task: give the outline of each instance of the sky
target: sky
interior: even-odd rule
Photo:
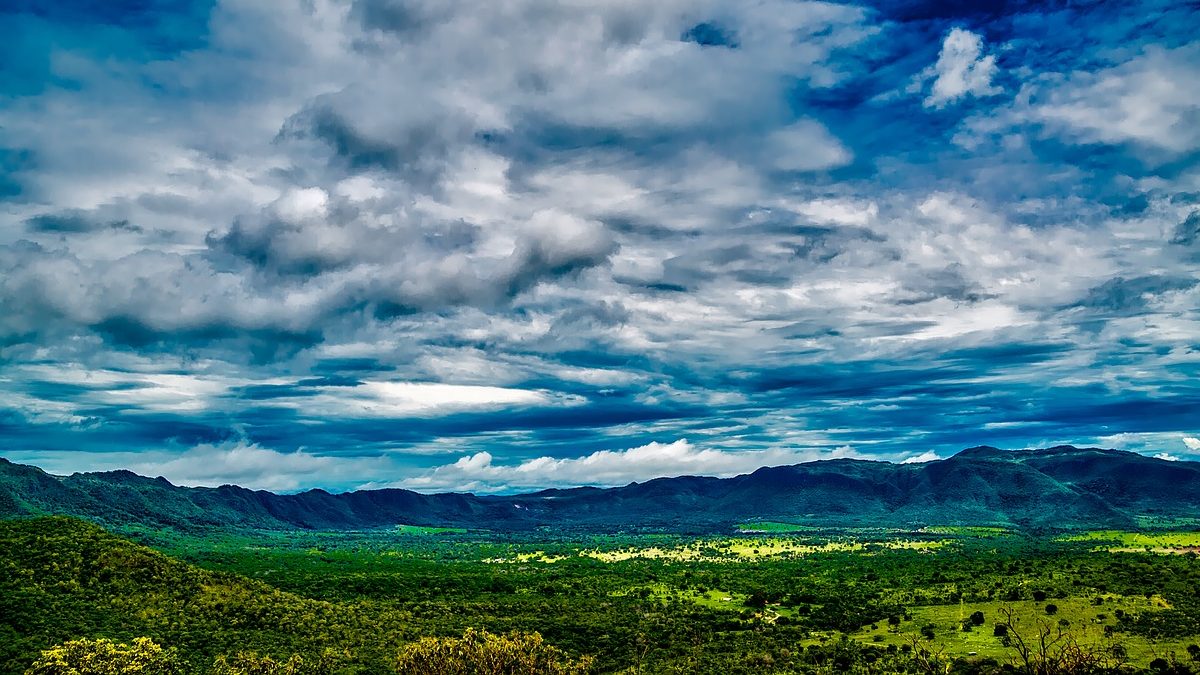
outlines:
[[[58,473],[125,468],[185,485],[235,484],[280,491],[394,486],[426,491],[508,492],[575,485],[618,485],[671,474],[736,475],[756,468],[833,457],[926,462],[972,446],[1103,445],[1174,459],[1200,459],[1200,42],[1200,9],[1188,2],[881,2],[875,5],[763,0],[474,0],[117,0],[106,2],[12,0],[0,9],[0,185],[0,456]]]

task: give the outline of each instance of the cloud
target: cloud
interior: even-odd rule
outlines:
[[[774,156],[774,168],[785,171],[814,171],[835,168],[850,163],[851,153],[820,124],[810,120],[802,120],[771,133],[766,140],[767,147]]]
[[[1200,438],[1193,437],[1189,437],[1185,436],[1182,441],[1187,448],[1192,451],[1200,451]]]
[[[930,76],[935,76],[930,93],[924,100],[925,107],[940,108],[969,96],[984,97],[997,94],[1002,90],[991,83],[997,71],[995,55],[983,55],[983,39],[980,35],[961,28],[954,28],[946,34],[937,61],[931,69]]]
[[[238,1],[147,11],[120,25],[89,13],[82,32],[75,11],[0,17],[29,31],[1,56],[12,72],[0,91],[0,442],[36,458],[79,449],[78,465],[125,450],[166,460],[193,447],[238,444],[316,457],[389,458],[389,464],[329,478],[331,488],[425,476],[448,457],[488,455],[499,486],[529,457],[566,461],[682,437],[694,442],[678,467],[698,472],[795,459],[777,448],[853,448],[864,456],[907,459],[919,448],[942,456],[980,443],[1011,447],[1111,436],[1148,455],[1178,447],[1199,404],[1195,373],[1197,193],[1194,133],[1195,7],[1151,3],[901,9],[818,2],[557,3],[282,0],[269,8]]]
[[[134,472],[154,476],[160,475],[177,484],[191,486],[218,486],[224,484],[233,484],[254,489],[277,491],[292,491],[312,485],[328,484],[349,473],[366,470],[378,470],[380,463],[362,459],[348,461],[328,456],[322,457],[302,452],[283,453],[253,445],[237,443],[223,446],[202,445],[188,450],[177,456],[161,461],[139,461],[130,467]]]
[[[1031,113],[1071,143],[1133,143],[1168,156],[1177,156],[1200,148],[1200,103],[1189,93],[1200,87],[1200,49],[1194,46],[1170,49],[1150,45],[1144,52],[1120,64],[1097,71],[1075,71],[1050,88],[1043,101],[1032,106]]]
[[[153,477],[162,476],[176,485],[214,487],[230,484],[248,488],[278,492],[292,492],[313,487],[360,481],[362,476],[388,471],[391,467],[386,458],[350,458],[331,456],[318,456],[304,451],[280,452],[243,441],[232,441],[218,444],[201,444],[178,453],[152,452],[73,453],[69,452],[48,453],[40,456],[39,463],[45,470],[62,475],[79,471],[130,470],[141,475]]]
[[[689,475],[731,476],[751,472],[759,467],[793,464],[815,459],[854,456],[854,452],[846,447],[830,453],[810,450],[781,450],[733,451],[699,448],[682,439],[669,443],[652,442],[645,445],[617,451],[601,450],[578,458],[556,458],[543,456],[513,464],[495,463],[492,455],[485,451],[462,457],[454,463],[441,466],[424,475],[400,482],[397,486],[424,491],[455,490],[489,492],[584,485],[615,486],[661,477]]]
[[[905,464],[924,463],[944,459],[934,451],[928,451],[903,459],[901,463]]]
[[[505,408],[578,404],[580,401],[546,392],[487,386],[449,384],[424,382],[365,381],[348,385],[336,384],[305,387],[294,392],[296,396],[280,395],[263,402],[267,406],[292,408],[309,417],[390,418],[451,414],[456,412],[493,410]]]

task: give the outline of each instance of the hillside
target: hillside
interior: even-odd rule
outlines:
[[[314,659],[326,645],[337,645],[351,651],[355,660],[367,663],[387,663],[407,634],[401,615],[375,610],[368,615],[355,606],[304,598],[237,575],[200,569],[106,532],[93,524],[70,518],[54,517],[0,521],[0,673],[20,673],[40,650],[77,636],[108,637],[126,642],[143,635],[175,648],[194,669],[209,666],[216,656],[248,649],[282,658],[298,653]]]
[[[911,465],[842,459],[766,468],[728,479],[686,477],[657,479],[616,488],[551,490],[513,496],[429,495],[398,489],[367,490],[336,494],[318,490],[282,495],[236,487],[187,488],[124,471],[53,476],[33,467],[0,460],[0,516],[52,514],[73,515],[112,525],[137,524],[186,530],[212,528],[317,529],[365,529],[403,524],[449,526],[497,530],[527,530],[543,526],[596,531],[651,529],[686,532],[723,531],[748,520],[780,520],[818,525],[913,526],[936,524],[995,524],[1027,528],[1132,527],[1143,517],[1193,517],[1200,512],[1200,462],[1171,462],[1122,451],[1064,446],[1039,450],[1006,451],[987,447],[971,448],[945,460]]]

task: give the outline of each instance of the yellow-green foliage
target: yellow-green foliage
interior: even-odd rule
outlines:
[[[212,675],[327,675],[334,672],[334,665],[337,660],[332,653],[328,652],[320,659],[313,662],[307,662],[297,654],[286,661],[277,661],[269,657],[250,652],[240,652],[230,657],[220,655],[216,660],[211,671]]]
[[[106,639],[80,639],[67,642],[43,651],[41,655],[27,671],[25,675],[130,675],[135,674],[158,675],[169,675],[180,672],[174,652],[163,648],[148,638],[138,637],[129,645]]]
[[[1064,537],[1066,541],[1096,542],[1098,550],[1106,550],[1114,552],[1132,552],[1147,551],[1159,553],[1183,553],[1200,549],[1200,532],[1192,531],[1148,532],[1135,532],[1112,530],[1100,530]]]
[[[589,672],[591,664],[589,659],[573,660],[562,651],[545,643],[539,633],[515,633],[500,635],[468,629],[462,638],[425,638],[403,649],[397,660],[397,672],[401,675],[575,675]]]

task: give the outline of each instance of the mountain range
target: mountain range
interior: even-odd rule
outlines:
[[[36,467],[0,460],[0,517],[53,514],[78,516],[109,525],[139,525],[189,530],[220,528],[351,530],[389,527],[402,524],[508,531],[548,529],[601,532],[657,530],[685,533],[727,532],[741,522],[774,521],[829,527],[918,527],[928,525],[995,525],[1028,529],[1068,529],[1086,527],[1135,527],[1153,518],[1171,520],[1200,518],[1200,462],[1168,461],[1125,451],[1067,446],[1011,451],[985,446],[967,449],[947,459],[911,465],[845,458],[766,468],[731,478],[693,477],[661,478],[614,488],[579,487],[505,496],[452,493],[424,494],[401,489],[362,490],[335,494],[316,489],[294,494],[277,494],[229,485],[213,488],[175,486],[164,478],[148,478],[124,470],[55,476]]]

